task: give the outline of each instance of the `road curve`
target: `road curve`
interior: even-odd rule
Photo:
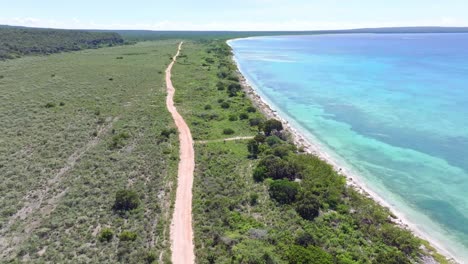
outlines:
[[[171,80],[171,71],[181,50],[183,42],[180,42],[177,53],[168,67],[166,71],[167,98],[166,103],[168,111],[171,113],[179,132],[180,154],[180,160],[178,168],[178,179],[176,195],[175,206],[170,230],[172,255],[171,259],[173,264],[190,264],[195,263],[195,258],[193,240],[192,217],[192,191],[195,162],[193,142],[192,136],[188,126],[174,105],[174,97],[175,89]]]

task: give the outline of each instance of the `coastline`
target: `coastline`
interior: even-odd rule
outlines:
[[[430,237],[430,235],[421,230],[406,217],[403,213],[399,211],[387,201],[366,185],[366,183],[360,179],[358,175],[345,166],[341,164],[321,146],[318,142],[314,142],[306,136],[298,129],[293,125],[267,102],[241,72],[241,67],[233,55],[232,59],[237,67],[237,73],[239,77],[241,85],[244,91],[253,103],[260,111],[264,115],[268,118],[274,118],[282,122],[284,128],[291,136],[293,141],[296,146],[304,149],[304,152],[314,155],[331,165],[339,174],[346,178],[347,186],[351,187],[363,195],[370,198],[380,205],[389,209],[391,213],[395,216],[392,220],[395,224],[403,228],[411,231],[414,235],[427,242],[435,249],[437,253],[445,257],[451,263],[464,263],[459,260],[451,253],[441,245],[441,243]],[[226,42],[230,47],[229,42],[237,40],[233,39]]]

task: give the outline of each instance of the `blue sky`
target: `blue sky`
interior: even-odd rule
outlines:
[[[172,30],[302,30],[400,26],[468,26],[468,0],[463,0],[319,0],[230,0],[226,1],[198,0],[116,0],[112,1],[102,0],[80,0],[76,1],[56,0],[0,0],[0,24],[4,24],[43,27],[71,28],[134,29]]]

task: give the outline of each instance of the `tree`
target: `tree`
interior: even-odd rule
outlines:
[[[250,154],[249,156],[252,158],[256,159],[258,155],[259,151],[259,146],[257,141],[253,139],[251,141],[250,139],[247,145],[248,150]]]
[[[277,180],[272,182],[269,189],[270,197],[276,201],[281,204],[290,204],[294,202],[296,198],[296,196],[299,190],[299,184],[295,182],[292,182],[288,180]]]
[[[268,155],[259,162],[259,166],[264,166],[266,169],[266,177],[274,179],[284,179],[286,178],[292,180],[296,178],[297,173],[297,169],[293,164],[288,161],[272,155]]]
[[[136,192],[132,190],[118,190],[115,197],[114,209],[120,211],[129,211],[135,209],[139,206],[140,202],[140,200]]]
[[[275,119],[270,119],[266,121],[263,126],[263,129],[266,135],[269,136],[273,130],[279,131],[283,130],[283,126],[281,122]]]
[[[296,203],[295,208],[297,213],[303,218],[307,220],[312,220],[319,216],[320,211],[320,207],[321,205],[319,199],[314,195],[309,192],[305,192],[300,194]]]

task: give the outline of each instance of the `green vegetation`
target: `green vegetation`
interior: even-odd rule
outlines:
[[[419,262],[422,256],[436,253],[421,248],[422,241],[392,222],[392,213],[346,185],[346,179],[334,171],[332,167],[315,156],[301,153],[289,140],[288,132],[284,131],[281,122],[274,120],[266,120],[255,109],[242,90],[228,89],[229,83],[240,84],[235,74],[236,68],[230,60],[230,48],[221,41],[185,42],[183,52],[184,57],[174,66],[173,81],[177,89],[176,98],[179,110],[188,122],[194,138],[198,140],[220,139],[233,136],[222,135],[225,129],[232,129],[235,136],[253,136],[254,140],[215,142],[196,145],[196,169],[193,205],[196,253],[199,263],[384,263],[410,263]],[[206,104],[214,105],[229,102],[229,108],[205,108]],[[249,118],[229,118],[243,113],[249,113]],[[217,118],[204,118],[214,114]]]
[[[178,157],[177,132],[165,107],[164,71],[176,49],[176,41],[158,41],[125,46],[52,55],[47,57],[29,57],[0,62],[0,85],[2,89],[0,111],[0,174],[4,179],[0,184],[0,262],[60,263],[75,260],[80,263],[152,263],[162,257],[163,263],[170,263],[169,229]],[[178,38],[205,40],[186,42],[173,73],[176,106],[189,125],[195,140],[208,140],[206,144],[196,144],[196,169],[193,207],[197,263],[415,263],[424,254],[433,254],[439,263],[444,261],[428,244],[392,223],[392,216],[389,211],[345,185],[345,179],[317,157],[301,153],[289,140],[289,136],[278,121],[265,119],[243,92],[227,45],[221,41],[208,40],[217,37],[230,37],[244,33],[211,33],[151,32],[141,38],[147,39]],[[102,38],[107,34],[45,30],[38,39],[32,39],[29,29],[7,28],[9,45],[6,49],[0,33],[0,57],[13,58],[28,54],[43,54],[121,44],[118,35],[109,34],[111,40],[83,42],[77,39]],[[227,137],[252,136],[252,140],[221,141]],[[123,32],[128,39],[138,39],[137,32]]]
[[[100,232],[99,239],[102,242],[110,242],[113,238],[114,234],[112,230],[109,228],[105,228]]]
[[[166,92],[163,73],[169,62],[169,54],[176,53],[177,41],[161,41],[41,56],[30,56],[0,62],[1,87],[0,122],[0,174],[2,178],[0,185],[0,262],[63,263],[145,263],[155,255],[166,263],[170,260],[169,228],[178,160],[178,140],[172,119],[165,106]]]
[[[0,60],[17,58],[26,55],[42,55],[70,51],[74,51],[119,45],[124,43],[122,37],[116,33],[106,32],[92,32],[73,30],[41,29],[14,27],[0,27]]]
[[[136,192],[131,190],[119,190],[116,194],[115,202],[114,205],[114,209],[117,210],[127,211],[136,209],[140,204],[140,200]]]
[[[129,231],[123,231],[119,236],[119,240],[122,241],[135,241],[137,238],[137,234],[133,232]]]

